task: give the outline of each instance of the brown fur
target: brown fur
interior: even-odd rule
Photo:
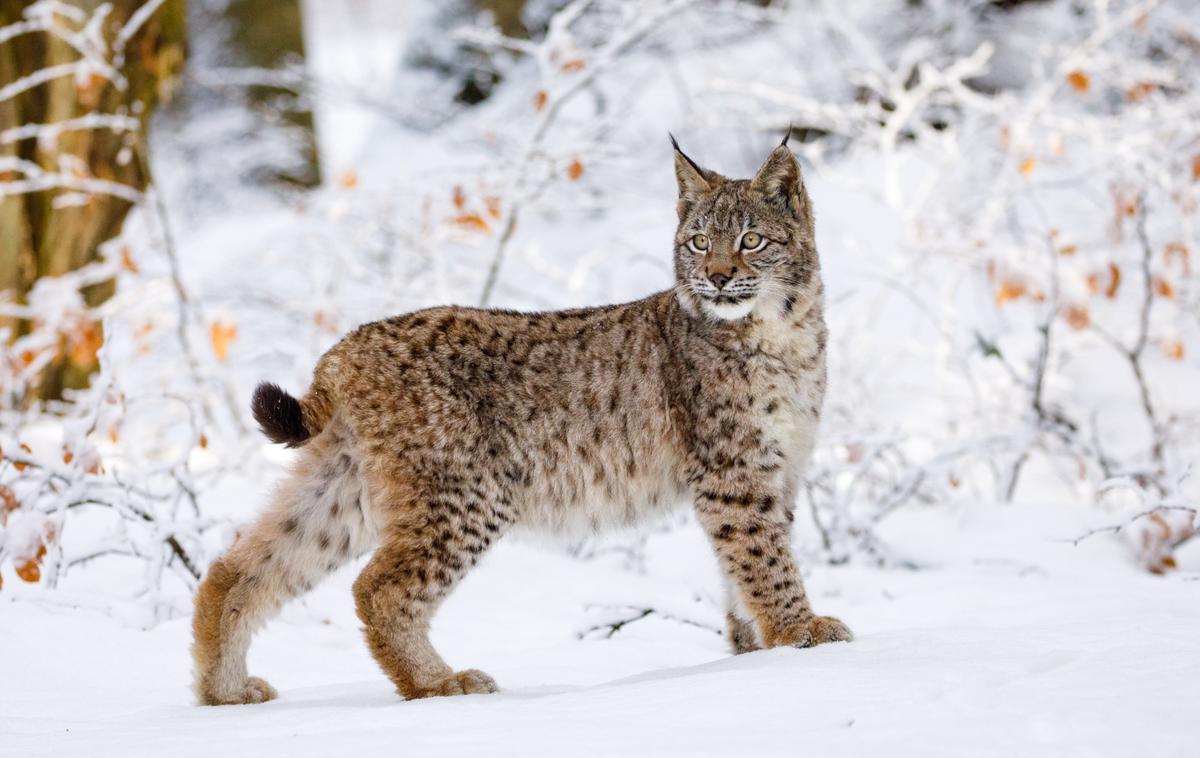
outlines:
[[[730,181],[675,154],[680,190],[675,289],[624,305],[533,314],[439,307],[364,325],[320,359],[310,391],[298,404],[281,401],[267,389],[254,406],[265,429],[301,447],[296,469],[266,514],[210,571],[197,596],[195,627],[196,692],[203,703],[256,702],[275,696],[269,686],[244,671],[249,637],[280,605],[350,558],[378,546],[353,588],[370,651],[404,698],[496,691],[492,679],[478,670],[452,671],[428,641],[428,625],[440,602],[491,545],[516,524],[558,532],[629,524],[689,497],[729,580],[731,644],[737,652],[781,645],[806,646],[851,637],[844,624],[812,613],[789,544],[795,497],[812,446],[824,393],[826,336],[810,205],[793,155],[780,145],[752,181]],[[753,251],[743,244],[750,229],[763,240]],[[707,249],[695,249],[699,233]]]

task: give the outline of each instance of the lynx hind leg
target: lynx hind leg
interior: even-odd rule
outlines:
[[[198,591],[193,625],[194,689],[199,702],[208,705],[264,702],[278,694],[267,682],[247,674],[246,657],[252,636],[288,600],[305,593],[329,573],[370,548],[375,538],[362,512],[362,488],[358,470],[349,448],[334,432],[322,435],[303,449],[295,469],[274,496],[272,504],[226,554],[212,565]]]
[[[372,500],[387,504],[389,522],[381,526],[381,544],[354,584],[355,605],[372,655],[404,699],[497,692],[493,678],[475,669],[455,671],[437,654],[428,637],[429,624],[442,600],[514,519],[503,493],[479,484],[479,478],[464,486],[464,480],[443,473],[444,485],[436,495],[411,493],[396,478]]]

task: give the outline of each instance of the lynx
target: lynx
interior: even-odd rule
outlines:
[[[627,304],[541,314],[441,306],[360,326],[319,359],[310,389],[300,401],[266,382],[253,395],[252,412],[270,440],[300,449],[292,472],[262,516],[209,571],[198,592],[194,620],[195,694],[203,704],[255,703],[277,697],[273,687],[246,672],[246,655],[252,635],[278,608],[348,561],[375,549],[352,587],[357,610],[372,655],[404,699],[497,691],[494,680],[479,670],[452,671],[430,644],[428,625],[439,604],[493,543],[517,525],[556,532],[631,524],[688,500],[714,548],[726,580],[728,637],[734,652],[851,640],[849,628],[835,618],[814,615],[788,541],[798,487],[812,449],[826,384],[826,328],[811,205],[798,164],[785,139],[750,180],[730,180],[691,161],[673,140],[678,193],[674,288]]]

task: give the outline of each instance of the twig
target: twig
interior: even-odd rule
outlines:
[[[1075,538],[1071,538],[1056,540],[1056,542],[1067,543],[1077,546],[1082,541],[1098,534],[1111,532],[1115,534],[1140,519],[1161,511],[1172,511],[1189,513],[1195,516],[1200,515],[1200,509],[1188,506],[1165,504],[1160,504],[1138,513],[1120,523],[1096,528],[1090,530]]]
[[[600,632],[605,632],[604,638],[609,639],[626,626],[654,615],[667,620],[702,629],[721,635],[723,631],[703,623],[669,614],[650,607],[641,608],[632,606],[621,606],[612,609],[626,609],[631,615],[609,623],[596,625],[578,633],[578,639],[585,639],[590,635]]]

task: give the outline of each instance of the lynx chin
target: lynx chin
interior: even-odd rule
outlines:
[[[555,532],[630,524],[689,500],[726,576],[728,638],[735,653],[776,646],[804,647],[853,637],[842,621],[813,613],[788,540],[797,492],[813,446],[826,384],[826,331],[811,204],[796,160],[784,140],[750,180],[732,180],[699,166],[675,147],[679,221],[674,240],[675,287],[633,303],[539,314],[442,306],[360,326],[319,359],[310,389],[299,401],[271,383],[257,387],[252,413],[270,440],[300,449],[292,471],[261,516],[209,571],[197,593],[194,620],[195,693],[202,704],[262,703],[277,694],[264,680],[247,675],[246,656],[252,636],[277,610],[347,561],[375,551],[353,585],[356,607],[373,657],[404,698],[496,692],[496,682],[481,670],[453,671],[432,647],[427,630],[440,603],[492,544],[517,525]]]

